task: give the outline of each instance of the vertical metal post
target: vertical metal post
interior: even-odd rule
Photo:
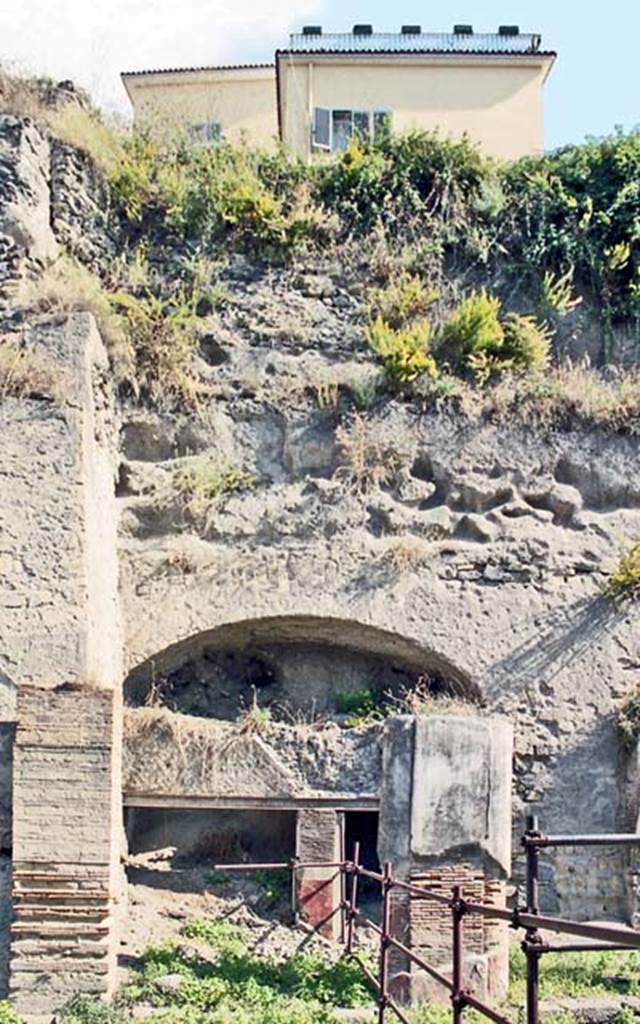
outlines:
[[[452,978],[453,990],[451,994],[453,1024],[461,1024],[465,1004],[462,985],[463,967],[463,921],[464,911],[462,901],[462,891],[460,885],[453,886],[451,907],[452,913]]]
[[[346,858],[345,845],[346,841],[345,832],[345,817],[344,812],[340,812],[339,816],[340,864],[340,943],[344,946],[346,937],[346,881],[345,862]]]
[[[540,951],[535,947],[540,945],[540,935],[536,928],[526,930],[523,946],[525,952],[527,964],[526,997],[526,1018],[527,1024],[538,1024],[539,1016],[539,971]],[[526,842],[527,838],[533,838],[540,835],[537,816],[532,815],[527,818],[527,827],[525,835],[526,865],[526,888],[527,912],[534,915],[539,915],[539,849],[534,843]]]
[[[390,922],[390,901],[392,884],[391,879],[391,862],[385,862],[383,869],[383,879],[381,883],[382,895],[382,928],[380,942],[379,986],[378,1013],[378,1024],[384,1024],[386,1008],[388,1004],[388,969]]]
[[[354,928],[355,922],[357,901],[358,879],[358,873],[360,849],[360,843],[355,841],[353,849],[353,870],[351,880],[351,884],[348,914],[347,942],[346,949],[347,953],[351,953],[353,949]]]

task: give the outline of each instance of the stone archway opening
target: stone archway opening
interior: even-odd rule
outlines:
[[[280,616],[228,624],[183,640],[135,667],[125,681],[123,784],[131,869],[145,856],[164,851],[164,886],[185,867],[207,873],[213,864],[271,862],[333,862],[352,855],[353,843],[359,841],[363,866],[375,871],[388,858],[408,877],[432,860],[418,845],[415,801],[422,801],[421,784],[412,767],[420,747],[416,722],[426,715],[477,714],[481,700],[478,688],[468,676],[442,656],[411,639],[355,621],[303,616]],[[293,895],[298,912],[330,938],[338,935],[340,918],[329,914],[341,897],[336,871],[316,868],[296,871]],[[360,894],[374,912],[379,893],[375,884],[364,883]],[[402,794],[389,796],[401,777]],[[403,800],[409,804],[398,818]]]

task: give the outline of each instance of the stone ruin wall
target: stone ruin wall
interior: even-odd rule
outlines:
[[[26,324],[24,342],[54,359],[67,382],[68,400],[61,406],[37,400],[6,400],[0,407],[3,443],[0,459],[0,554],[3,592],[0,614],[0,965],[10,916],[9,873],[13,865],[12,983],[18,1008],[44,1020],[69,987],[108,990],[112,965],[108,931],[122,898],[120,737],[123,678],[147,662],[180,666],[197,637],[221,637],[237,650],[264,639],[259,623],[296,652],[309,645],[366,653],[448,679],[514,725],[513,830],[519,836],[526,812],[537,811],[549,832],[635,830],[637,771],[622,749],[615,723],[615,706],[638,678],[640,640],[633,608],[614,608],[600,594],[621,543],[640,533],[640,441],[584,428],[539,435],[516,424],[494,424],[417,411],[395,402],[367,414],[373,448],[391,440],[399,469],[388,487],[351,488],[334,407],[319,407],[308,382],[327,380],[346,387],[371,372],[353,321],[352,300],[327,272],[260,274],[238,260],[228,271],[234,302],[213,323],[200,370],[218,394],[204,419],[119,407],[111,391],[104,349],[91,317],[76,314],[63,324]],[[6,316],[26,261],[50,258],[72,222],[80,240],[99,216],[87,189],[87,164],[57,153],[57,171],[46,141],[33,128],[2,122],[2,165],[16,185],[0,208],[0,264]],[[562,850],[543,860],[542,897],[546,909],[588,917],[629,915],[629,865],[619,853],[568,855]],[[187,521],[174,499],[171,474],[195,455],[205,455],[253,474],[256,487],[225,498],[202,525]],[[141,765],[125,747],[125,778],[136,778]],[[55,184],[67,176],[77,192],[72,203]],[[512,879],[522,880],[517,841]],[[366,764],[381,756],[375,743]]]

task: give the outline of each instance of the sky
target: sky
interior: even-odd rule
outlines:
[[[322,24],[326,31],[348,31],[355,22],[369,22],[379,31],[396,31],[401,23],[421,23],[424,31],[450,31],[453,23],[472,23],[476,31],[495,31],[499,24],[519,24],[522,30],[542,33],[544,48],[557,50],[559,55],[545,91],[545,144],[548,149],[612,131],[618,124],[627,130],[640,124],[640,0],[611,0],[606,4],[585,0],[434,0],[429,5],[410,0],[391,6],[382,0],[0,0],[0,62],[11,67],[48,74],[58,79],[71,79],[88,89],[101,106],[127,114],[129,106],[118,75],[123,70],[272,60],[274,48],[286,44],[287,34],[308,22]]]

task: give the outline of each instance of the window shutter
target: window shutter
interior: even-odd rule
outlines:
[[[331,145],[330,132],[331,119],[329,110],[325,108],[314,108],[313,117],[312,142],[315,147],[329,150]]]

